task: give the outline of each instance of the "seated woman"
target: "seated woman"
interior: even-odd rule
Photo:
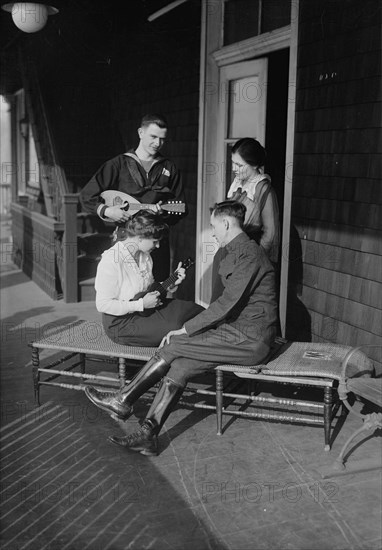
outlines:
[[[241,202],[245,205],[247,209],[245,218],[244,229],[248,235],[264,248],[269,258],[273,263],[277,263],[279,251],[279,213],[276,194],[271,184],[271,177],[263,172],[263,167],[265,163],[266,154],[265,150],[258,141],[252,138],[242,138],[235,143],[232,148],[232,165],[235,178],[228,191],[227,198]]]
[[[103,326],[109,338],[120,344],[132,346],[158,346],[165,335],[170,331],[182,327],[184,323],[205,309],[191,301],[172,299],[163,299],[158,291],[146,292],[154,281],[152,273],[153,263],[150,253],[160,246],[160,241],[168,229],[160,215],[151,211],[140,210],[126,222],[125,226],[117,228],[117,241],[112,247],[104,252],[98,266],[95,283],[96,295],[96,308],[102,315]],[[180,262],[176,271],[177,279],[169,291],[175,291],[177,287],[185,278],[185,271]]]

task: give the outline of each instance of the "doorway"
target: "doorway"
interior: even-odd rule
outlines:
[[[219,90],[220,96],[218,117],[217,138],[221,170],[223,199],[225,198],[229,187],[233,179],[231,167],[231,150],[234,143],[239,139],[245,137],[251,137],[256,139],[264,146],[265,142],[266,122],[268,59],[264,58],[233,64],[222,68],[220,72]]]
[[[225,198],[229,187],[233,180],[231,164],[231,146],[241,137],[254,137],[265,147],[267,154],[266,172],[270,174],[279,204],[280,217],[282,217],[284,195],[288,106],[289,48],[286,47],[243,62],[228,63],[216,68],[216,85],[211,82],[206,83],[205,110],[205,124],[203,136],[200,163],[201,168],[198,198],[198,212],[196,298],[202,305],[208,305],[211,292],[211,269],[213,257],[217,247],[209,228],[209,207]]]
[[[265,57],[223,67],[220,72],[220,96],[217,135],[217,140],[220,148],[219,157],[221,168],[224,198],[234,178],[231,165],[231,147],[239,139],[246,137],[256,138],[265,149],[267,153],[265,171],[272,179],[272,185],[276,192],[280,214],[280,227],[282,227],[282,217],[284,196],[288,95],[289,59],[289,49],[282,50],[271,53]]]

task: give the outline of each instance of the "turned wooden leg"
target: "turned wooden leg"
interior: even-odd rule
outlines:
[[[324,423],[325,445],[325,451],[330,451],[330,436],[331,426],[332,414],[333,396],[332,387],[324,387]]]
[[[32,346],[32,371],[33,375],[34,391],[35,405],[40,406],[39,386],[39,349]]]
[[[222,435],[222,419],[223,397],[223,371],[216,369],[216,404],[217,426],[217,435]]]
[[[122,388],[125,386],[126,382],[126,359],[121,357],[118,359],[119,375],[120,388]]]

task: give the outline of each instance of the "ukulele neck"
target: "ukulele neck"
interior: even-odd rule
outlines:
[[[176,281],[178,277],[178,273],[179,272],[175,271],[165,280],[161,283],[155,282],[154,281],[152,290],[156,290],[160,292],[161,296],[165,297],[164,296],[167,292],[167,291]],[[191,265],[193,265],[193,262],[189,259],[188,259],[184,262],[183,266],[185,270],[188,270]]]
[[[166,290],[172,286],[174,284],[178,277],[178,273],[174,272],[164,281],[162,283],[162,287]]]
[[[163,298],[166,294],[168,289],[174,284],[177,279],[177,272],[173,273],[164,281],[162,283],[156,282],[153,283],[150,288],[150,291],[158,291]]]

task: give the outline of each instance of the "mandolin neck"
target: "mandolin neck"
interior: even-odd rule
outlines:
[[[144,204],[140,203],[138,204],[134,203],[130,203],[129,206],[129,210],[135,210],[133,211],[144,210],[151,210],[156,211],[156,205],[154,204]]]

